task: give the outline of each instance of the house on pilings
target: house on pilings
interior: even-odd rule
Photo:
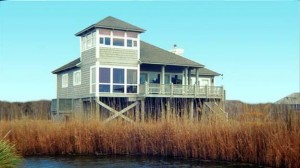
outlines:
[[[156,118],[186,117],[192,119],[198,118],[206,109],[214,111],[212,106],[217,106],[225,115],[224,108],[225,93],[223,86],[216,86],[213,79],[220,74],[206,68],[201,64],[191,60],[181,55],[183,50],[175,47],[170,51],[165,50],[148,43],[140,40],[140,34],[146,30],[110,16],[74,34],[80,38],[80,57],[53,71],[52,73],[57,75],[57,98],[52,101],[52,117],[73,116],[79,113],[86,115],[84,116],[95,115],[98,119],[109,121],[115,118],[122,118],[130,122],[139,121],[144,121],[151,118]]]

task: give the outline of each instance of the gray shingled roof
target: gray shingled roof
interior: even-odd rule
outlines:
[[[80,63],[80,58],[78,58],[74,60],[59,68],[51,72],[54,74],[56,74],[62,71],[70,69],[76,67],[76,65]]]
[[[277,104],[300,104],[300,93],[293,93],[275,102]]]
[[[141,63],[153,64],[168,65],[186,66],[193,67],[204,67],[204,65],[198,63],[178,55],[155,46],[150,44],[143,41],[140,41],[140,57]]]
[[[200,75],[209,76],[217,76],[222,75],[218,73],[206,68],[199,68],[199,73]],[[192,75],[195,75],[196,74],[196,70],[194,69],[192,69],[191,72]]]
[[[145,31],[144,29],[138,27],[131,24],[118,19],[110,16],[108,16],[102,20],[86,28],[75,34],[76,36],[80,36],[81,35],[87,31],[97,28],[102,28],[111,29],[122,30],[138,32],[142,32],[141,33]]]
[[[218,76],[219,74],[210,70],[203,68],[205,66],[181,56],[175,54],[155,46],[150,44],[143,41],[140,41],[140,60],[142,64],[154,64],[167,65],[184,66],[193,67],[197,67],[201,68],[200,71],[201,75],[203,71],[203,74]],[[79,62],[80,64],[80,60],[79,58],[75,60],[53,71],[52,73],[56,74],[56,73],[75,67]]]

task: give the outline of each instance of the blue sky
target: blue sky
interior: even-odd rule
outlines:
[[[299,35],[300,15],[299,8],[299,1],[249,2],[199,2],[195,1],[183,2],[154,2],[129,2],[0,2],[0,100],[15,101],[25,101],[56,98],[56,78],[51,71],[72,60],[79,57],[79,39],[74,34],[86,27],[108,16],[113,16],[148,30],[140,36],[143,40],[165,49],[170,49],[175,43],[180,47],[185,49],[184,56],[205,65],[209,68],[225,75],[217,79],[218,85],[224,85],[227,92],[227,99],[233,100],[239,100],[250,103],[256,103],[273,102],[293,92],[299,92]]]

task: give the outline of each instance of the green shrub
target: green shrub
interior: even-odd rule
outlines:
[[[16,151],[13,145],[11,145],[3,140],[0,140],[0,168],[10,168],[17,167],[17,166],[21,160],[21,158],[17,153],[16,155]]]

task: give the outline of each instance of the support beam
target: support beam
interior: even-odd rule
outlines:
[[[132,120],[125,116],[122,114],[126,112],[137,105],[138,103],[136,102],[132,104],[120,111],[116,113],[112,116],[104,121],[106,123],[110,121],[119,116],[125,119],[126,121],[133,122]]]
[[[135,112],[136,122],[139,122],[140,120],[140,106],[139,103],[136,107]]]
[[[141,101],[141,122],[144,122],[145,114],[145,101],[143,98]]]
[[[191,120],[193,120],[194,110],[194,100],[192,99],[190,99],[190,105],[189,118]]]
[[[163,98],[161,98],[161,119],[164,120],[165,120],[165,106]]]
[[[166,113],[166,120],[169,121],[170,119],[171,110],[170,105],[170,99],[168,98],[166,98],[166,104],[167,108]]]
[[[133,122],[131,119],[126,116],[122,115],[120,115],[124,112],[122,111],[126,109],[128,110],[124,111],[125,112],[132,108],[132,107],[128,109],[126,108],[130,107],[129,106],[121,111],[119,112],[114,109],[110,107],[104,103],[97,99],[96,103],[97,101],[97,103],[111,112],[115,114],[112,116],[116,116],[114,115],[118,114],[117,117],[119,116],[125,120],[129,122]],[[135,106],[134,104],[133,108]]]

